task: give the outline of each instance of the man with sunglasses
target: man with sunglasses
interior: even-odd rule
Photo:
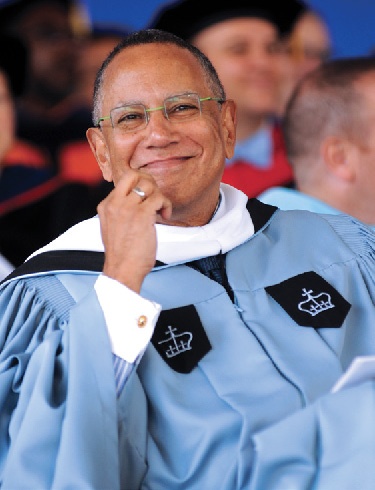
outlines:
[[[232,155],[235,142],[235,103],[227,98],[213,66],[200,51],[170,33],[153,30],[132,33],[114,49],[102,65],[95,83],[93,124],[86,134],[105,179],[114,182],[114,189],[98,207],[98,216],[80,223],[34,254],[3,283],[0,294],[0,398],[1,410],[0,478],[4,488],[185,489],[259,490],[355,488],[370,490],[374,485],[374,388],[370,373],[368,381],[331,394],[332,388],[355,357],[374,354],[374,237],[368,229],[348,216],[319,216],[305,211],[280,211],[220,182],[226,158]]]

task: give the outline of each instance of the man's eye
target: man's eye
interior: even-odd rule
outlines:
[[[197,105],[184,103],[183,104],[179,104],[171,108],[169,112],[172,113],[178,113],[183,112],[194,111],[198,109],[196,106]]]
[[[126,113],[120,116],[117,122],[120,124],[120,123],[125,122],[131,122],[136,120],[140,120],[145,116],[139,113],[133,112],[131,113]]]

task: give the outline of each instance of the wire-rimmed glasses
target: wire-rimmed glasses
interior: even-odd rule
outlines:
[[[201,115],[202,111],[201,104],[206,101],[215,101],[221,104],[226,100],[215,97],[206,97],[202,98],[196,93],[186,93],[169,97],[165,99],[161,107],[147,108],[141,103],[131,103],[115,108],[110,111],[110,115],[101,117],[97,121],[96,127],[100,127],[101,121],[110,120],[113,128],[124,133],[140,130],[146,127],[149,121],[151,112],[162,110],[166,119],[173,123],[176,122],[183,122],[194,118]]]

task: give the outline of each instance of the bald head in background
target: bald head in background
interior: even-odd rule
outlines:
[[[307,75],[298,84],[286,108],[283,127],[288,156],[295,176],[296,190],[278,190],[277,196],[272,189],[260,197],[265,202],[275,204],[283,208],[294,209],[301,207],[317,210],[318,203],[328,205],[328,212],[341,212],[351,215],[368,224],[375,225],[375,200],[374,196],[375,180],[375,92],[375,59],[371,57],[359,57],[333,60],[322,65]]]

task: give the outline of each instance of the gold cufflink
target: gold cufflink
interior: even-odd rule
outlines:
[[[138,327],[140,327],[141,328],[146,326],[147,322],[147,317],[145,315],[141,315],[138,319],[137,323]]]

